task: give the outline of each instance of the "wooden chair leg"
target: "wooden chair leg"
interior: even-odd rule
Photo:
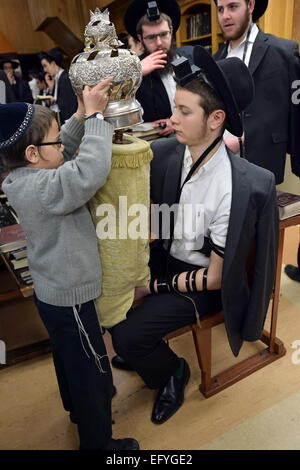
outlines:
[[[202,330],[197,327],[193,327],[192,330],[194,342],[198,360],[199,366],[201,370],[201,383],[199,387],[201,392],[205,394],[206,391],[208,391],[211,385],[211,341],[212,333],[211,328],[204,329]]]
[[[270,332],[270,338],[269,349],[272,354],[275,349],[275,344],[277,323],[279,302],[280,292],[280,288],[281,274],[283,253],[284,239],[285,229],[283,228],[279,230],[278,248],[277,261],[275,281],[273,301],[272,302],[272,310]]]

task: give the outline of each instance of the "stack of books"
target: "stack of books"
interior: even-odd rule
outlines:
[[[162,127],[158,127],[154,128],[152,123],[148,122],[150,123],[142,123],[135,126],[130,129],[126,130],[126,133],[128,133],[143,140],[150,141],[154,140],[159,137],[159,133],[163,130]]]
[[[27,285],[32,284],[32,280],[28,266],[26,236],[19,222],[17,215],[9,203],[5,195],[2,191],[2,183],[6,176],[4,173],[0,173],[0,252],[3,256],[6,262],[14,273],[16,278],[23,284]]]
[[[32,284],[32,279],[29,272],[28,265],[26,245],[26,237],[24,231],[19,223],[16,223],[0,228],[0,251],[5,257],[16,276],[22,283],[28,284]]]
[[[32,280],[28,265],[26,245],[25,247],[15,249],[9,252],[8,260],[13,270],[21,282],[25,283],[27,285],[32,284]]]

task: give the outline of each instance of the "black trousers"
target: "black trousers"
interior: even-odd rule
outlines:
[[[53,353],[54,364],[63,405],[66,411],[71,411],[77,422],[81,449],[97,450],[105,447],[112,435],[111,409],[112,387],[113,387],[111,370],[93,300],[76,307],[81,324],[88,335],[90,343],[95,352],[99,355],[102,368],[105,373],[100,371],[85,336],[79,333],[79,327],[74,315],[73,307],[58,307],[44,303],[35,296],[35,302],[43,322],[49,334]]]
[[[142,304],[135,308],[128,311],[126,319],[110,329],[114,348],[117,353],[136,370],[149,388],[155,389],[165,384],[179,366],[179,358],[162,339],[166,334],[196,321],[194,302],[190,299],[173,293],[148,295]],[[207,291],[198,293],[197,307],[200,317],[221,310],[221,295],[219,291]],[[153,276],[165,275],[166,263],[166,252],[160,247],[151,251],[150,262],[151,271]],[[200,267],[187,264],[170,257],[168,261],[168,275]]]

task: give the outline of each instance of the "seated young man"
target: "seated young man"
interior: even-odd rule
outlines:
[[[272,173],[234,155],[225,145],[222,138],[225,127],[235,136],[242,136],[243,130],[240,113],[251,102],[253,95],[253,82],[247,68],[239,58],[232,58],[217,62],[200,46],[195,46],[194,66],[190,67],[186,59],[181,58],[173,62],[177,83],[175,98],[176,109],[171,119],[177,138],[161,139],[152,144],[154,155],[151,171],[151,197],[155,207],[160,206],[174,208],[173,204],[178,204],[169,238],[165,228],[164,211],[161,229],[157,240],[151,244],[150,264],[152,277],[148,286],[136,288],[136,298],[145,296],[144,301],[127,313],[127,318],[111,329],[114,348],[118,354],[113,360],[113,365],[136,370],[150,389],[159,389],[152,413],[152,422],[160,424],[170,418],[182,404],[190,373],[187,362],[176,355],[162,338],[168,333],[196,321],[200,323],[203,316],[223,309],[227,334],[233,354],[237,356],[244,340],[254,341],[260,338],[275,277],[278,225],[278,216],[274,177]],[[255,241],[256,249],[254,272],[251,289],[248,284],[246,265],[248,255]]]

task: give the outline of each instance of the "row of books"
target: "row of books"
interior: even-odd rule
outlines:
[[[27,249],[26,238],[25,234],[13,209],[6,203],[0,205],[0,252],[4,255],[6,260],[20,282],[22,284],[28,285],[32,284],[32,279],[28,268]]]
[[[27,247],[26,236],[19,222],[14,224],[8,225],[0,228],[0,252],[4,255],[6,260],[9,264],[16,276],[19,280],[21,284],[29,285],[32,284],[32,279],[29,270],[28,266],[27,251]]]
[[[209,10],[204,12],[196,14],[191,16],[186,19],[186,38],[189,39],[196,38],[204,35],[211,34],[211,15]]]
[[[15,275],[19,280],[20,284],[31,285],[32,281],[28,265],[26,236],[20,224],[16,213],[9,203],[5,195],[2,191],[2,183],[7,175],[7,173],[0,172],[0,253],[2,253],[10,267],[13,271]]]

